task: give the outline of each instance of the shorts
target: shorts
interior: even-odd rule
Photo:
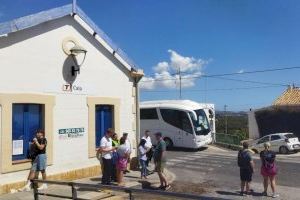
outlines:
[[[158,172],[162,172],[160,173],[164,172],[164,169],[166,165],[166,162],[162,161],[155,161],[155,171]]]
[[[262,166],[261,169],[261,175],[265,177],[272,177],[276,175],[277,173],[277,168],[274,164],[274,167],[270,169],[265,168],[267,167]]]
[[[40,171],[44,171],[46,170],[47,162],[47,158],[46,154],[41,154],[37,155],[37,156],[32,163],[31,171],[35,171],[33,172]]]
[[[247,168],[240,168],[240,177],[241,181],[250,182],[252,181],[252,170]]]

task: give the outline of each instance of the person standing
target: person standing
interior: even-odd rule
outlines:
[[[116,151],[113,151],[112,154],[112,181],[117,182],[117,171],[116,167],[118,158],[118,155]],[[115,148],[119,148],[117,147],[121,144],[119,144],[118,135],[115,133],[113,133],[112,140],[112,146]]]
[[[128,149],[129,149],[128,154],[129,154],[128,158],[127,167],[125,171],[123,172],[125,173],[129,173],[130,171],[128,169],[128,164],[130,164],[130,157],[132,150],[132,146],[129,138],[128,137],[128,133],[123,133],[123,137],[125,140],[125,144]]]
[[[106,132],[105,136],[103,136],[100,142],[100,146],[99,150],[102,155],[103,171],[102,180],[102,184],[106,185],[110,185],[111,183],[112,162],[112,152],[117,148],[113,147],[112,146],[112,140],[111,138],[114,133],[114,132],[110,127]]]
[[[146,153],[147,158],[146,165],[148,168],[150,161],[151,163],[152,155],[153,157],[153,152],[152,147],[153,147],[150,135],[150,131],[148,130],[146,130],[144,136],[143,135],[142,139],[146,140],[145,146],[147,150],[147,155]]]
[[[119,186],[123,186],[123,176],[124,172],[127,168],[127,164],[129,155],[129,150],[125,143],[125,139],[123,136],[120,140],[120,145],[117,150],[118,155],[118,159],[116,167],[117,169],[117,178],[118,184]]]
[[[46,180],[46,172],[47,158],[46,153],[47,139],[45,138],[45,134],[43,130],[42,131],[41,129],[36,131],[36,135],[34,139],[32,141],[30,149],[31,149],[30,155],[30,159],[32,159],[32,166],[29,173],[27,180],[27,184],[19,191],[30,191],[31,189],[31,182],[34,178],[38,178],[39,174],[39,172],[41,172],[43,181],[44,180]],[[42,190],[47,189],[47,184],[43,183],[38,189],[38,190]]]
[[[269,180],[270,180],[272,192],[273,192],[272,197],[275,198],[279,197],[279,194],[276,194],[276,184],[275,177],[277,173],[277,168],[275,162],[276,156],[275,152],[274,152],[270,150],[270,146],[271,146],[269,142],[264,143],[264,149],[260,154],[261,164],[262,162],[261,170],[261,174],[263,177],[264,192],[263,193],[264,196],[267,196],[268,184]]]
[[[238,156],[238,165],[240,169],[241,190],[240,194],[243,196],[244,195],[248,195],[250,191],[250,184],[252,180],[252,175],[254,171],[254,162],[252,158],[251,153],[248,148],[249,146],[248,142],[243,142],[243,149],[239,151]],[[246,190],[245,192],[245,188],[246,186]]]
[[[145,178],[146,180],[147,178],[147,170],[146,165],[147,159],[147,155],[146,155],[148,150],[145,145],[146,144],[146,140],[142,139],[141,140],[138,147],[139,155],[139,159],[141,167],[141,179]]]
[[[164,170],[166,163],[166,144],[162,137],[162,133],[158,132],[155,135],[157,142],[156,148],[155,148],[153,156],[154,161],[155,165],[155,169],[158,174],[160,180],[160,184],[159,188],[162,189],[167,190],[171,187],[170,186],[164,174]]]

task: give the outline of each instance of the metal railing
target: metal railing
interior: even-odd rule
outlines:
[[[77,191],[79,188],[82,189],[89,190],[91,191],[104,189],[109,190],[123,192],[128,193],[129,197],[130,200],[134,200],[134,198],[133,194],[136,193],[154,195],[169,197],[173,197],[183,199],[198,199],[196,200],[202,199],[202,197],[198,195],[181,193],[172,192],[156,190],[144,189],[140,189],[124,187],[109,185],[94,184],[78,183],[74,182],[56,181],[42,180],[34,179],[33,181],[32,179],[33,186],[34,200],[39,200],[39,196],[47,196],[67,199],[80,200],[87,200],[85,199],[79,198],[78,195]],[[71,196],[54,194],[39,192],[38,189],[38,183],[46,183],[50,185],[57,185],[70,186],[72,192]]]
[[[216,141],[217,143],[221,143],[235,145],[240,145],[241,140],[239,136],[235,135],[227,134],[220,133],[216,133]]]

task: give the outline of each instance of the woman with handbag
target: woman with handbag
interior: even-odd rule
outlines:
[[[271,143],[267,142],[263,144],[265,149],[260,153],[260,158],[262,163],[261,170],[261,174],[263,177],[264,192],[263,193],[264,196],[267,196],[267,192],[269,181],[270,180],[272,192],[273,192],[272,197],[275,198],[279,197],[278,193],[277,195],[275,189],[276,186],[275,177],[277,174],[277,167],[275,163],[276,156],[275,152],[271,151],[270,148],[270,144]]]
[[[123,186],[123,176],[124,172],[127,168],[127,164],[130,153],[130,150],[125,143],[126,143],[126,138],[122,137],[120,140],[120,145],[117,150],[118,155],[118,159],[116,167],[117,169],[117,176],[118,184],[119,186]]]

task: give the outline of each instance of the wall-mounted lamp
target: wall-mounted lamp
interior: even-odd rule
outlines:
[[[65,37],[62,43],[62,48],[65,54],[72,57],[73,61],[75,65],[71,67],[71,72],[72,76],[75,76],[77,72],[79,75],[80,71],[80,68],[83,64],[85,60],[87,52],[87,51],[84,47],[80,46],[78,41],[73,37]]]
[[[81,46],[80,45],[76,45],[70,49],[71,55],[75,64],[76,64],[76,66],[72,66],[71,70],[72,76],[75,76],[76,72],[79,74],[80,74],[80,68],[84,62],[86,57],[87,50]],[[79,62],[79,59],[81,59],[81,62]]]

